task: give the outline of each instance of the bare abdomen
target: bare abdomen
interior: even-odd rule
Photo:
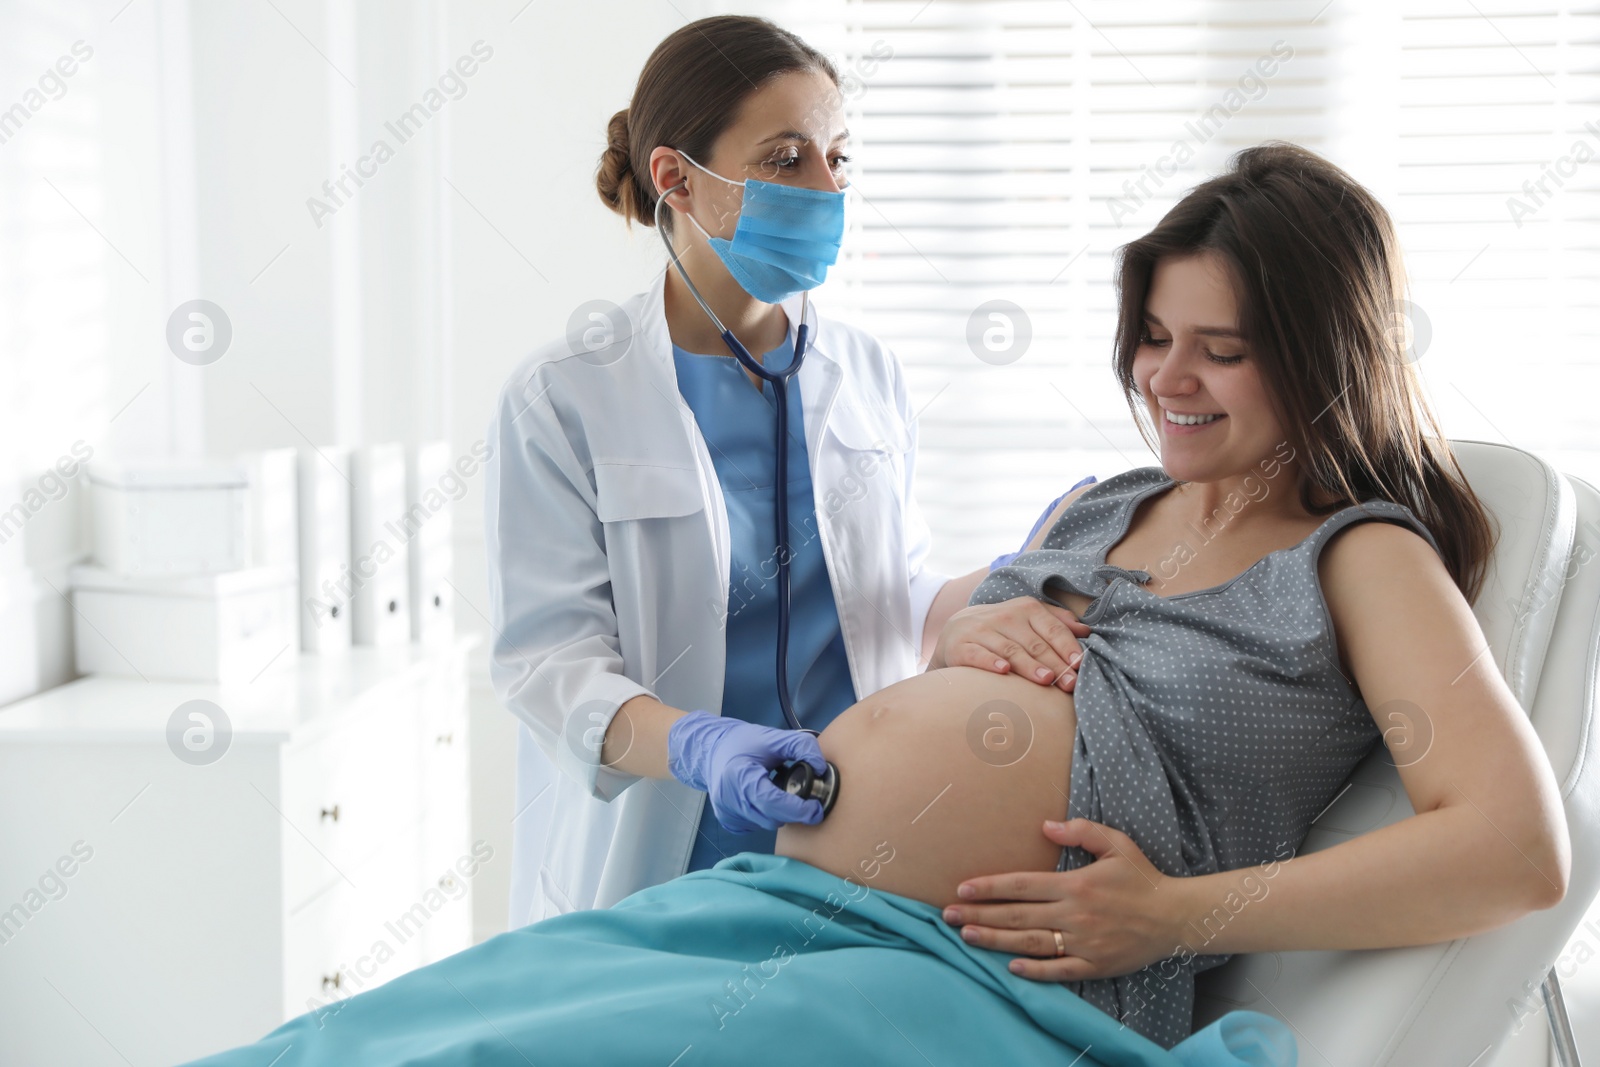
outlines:
[[[942,906],[956,902],[955,888],[967,877],[1027,870],[1054,871],[1061,850],[1041,832],[1044,819],[1066,819],[1075,723],[1072,695],[1019,677],[956,666],[916,676],[882,690],[841,713],[819,736],[823,752],[840,770],[840,797],[826,820],[815,828],[793,823],[778,831],[775,854],[796,858],[857,883]]]

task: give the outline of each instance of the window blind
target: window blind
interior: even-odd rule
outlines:
[[[1050,0],[842,0],[784,8],[778,18],[840,61],[853,144],[851,226],[845,257],[820,295],[828,307],[885,339],[904,362],[922,417],[917,496],[935,532],[935,565],[956,573],[1017,547],[1042,507],[1075,482],[1157,462],[1138,434],[1109,368],[1114,299],[1111,277],[1114,249],[1150,228],[1181,194],[1244,145],[1279,136],[1322,151],[1331,126],[1330,53],[1338,32],[1314,2],[1115,3]]]
[[[100,86],[92,50],[102,42],[82,5],[57,5],[31,0],[13,5],[0,19],[0,122],[0,244],[6,251],[0,266],[0,508],[12,508],[30,487],[37,508],[39,475],[68,453],[76,436],[97,441],[109,415],[98,407],[108,345],[107,243],[86,220],[102,218],[106,196],[101,151]],[[21,566],[23,539],[12,535],[0,549],[0,569]]]
[[[1374,190],[1394,216],[1412,280],[1411,323],[1423,382],[1449,436],[1504,441],[1543,454],[1560,468],[1600,483],[1600,444],[1584,411],[1600,383],[1600,228],[1600,5],[1546,0],[1336,0],[1128,4],[1107,0],[839,0],[776,5],[775,16],[841,61],[853,140],[855,196],[847,255],[821,294],[831,309],[885,338],[905,363],[922,415],[918,496],[936,533],[935,563],[958,572],[1012,548],[1043,505],[1079,478],[1158,462],[1139,438],[1109,372],[1115,247],[1150,228],[1181,194],[1240,148],[1273,137],[1324,153]],[[994,300],[1020,308],[1011,325],[979,311]]]
[[[1396,194],[1387,201],[1399,224],[1423,329],[1432,339],[1418,361],[1451,435],[1501,441],[1538,452],[1561,468],[1596,482],[1600,475],[1600,442],[1587,411],[1600,380],[1596,347],[1600,299],[1600,92],[1600,5],[1538,2],[1456,4],[1436,0],[1410,0],[1401,6],[1394,40]]]

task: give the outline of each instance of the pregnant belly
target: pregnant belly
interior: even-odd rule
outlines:
[[[871,888],[882,889],[942,907],[957,901],[956,887],[968,877],[1027,870],[1054,871],[1061,849],[1042,835],[1044,819],[1065,819],[1076,721],[1072,695],[1016,677],[960,666],[918,675],[891,686],[846,709],[819,735],[821,749],[840,771],[840,796],[829,816],[818,827],[790,824],[778,830],[775,851]]]

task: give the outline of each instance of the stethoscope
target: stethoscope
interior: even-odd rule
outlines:
[[[787,680],[787,659],[791,598],[788,510],[788,382],[798,373],[807,347],[809,292],[803,293],[800,320],[796,330],[793,358],[785,369],[775,372],[760,364],[720,320],[688,275],[661,224],[666,198],[687,185],[686,178],[659,197],[654,210],[654,223],[674,267],[735,358],[746,369],[774,387],[777,411],[776,423],[775,550],[777,558],[778,604],[776,677],[780,706],[791,728],[819,736],[817,731],[802,727],[793,709]],[[803,760],[778,770],[775,782],[789,794],[822,801],[824,818],[836,802],[839,789],[839,774],[831,760],[821,775]]]

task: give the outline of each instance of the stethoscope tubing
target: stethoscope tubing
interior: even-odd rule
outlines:
[[[773,371],[758,362],[722,322],[693,283],[661,225],[661,212],[668,196],[686,185],[686,180],[668,190],[656,201],[654,222],[673,264],[696,300],[718,330],[725,344],[741,365],[762,380],[773,385],[777,409],[775,458],[777,479],[775,489],[775,551],[777,558],[777,595],[778,601],[776,677],[780,706],[792,730],[803,729],[793,708],[788,685],[787,660],[791,603],[790,554],[788,512],[788,415],[787,392],[789,383],[799,371],[807,346],[809,332],[806,318],[809,305],[809,292],[802,294],[801,321],[797,327],[793,358],[783,370]]]

